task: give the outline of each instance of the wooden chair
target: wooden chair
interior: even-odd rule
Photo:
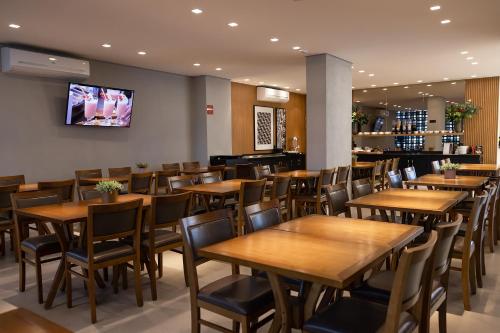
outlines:
[[[445,159],[442,159],[439,161],[440,165],[441,166],[447,163]]]
[[[335,182],[335,184],[347,184],[351,170],[351,166],[349,165],[347,166],[341,166],[337,168],[337,174]]]
[[[180,163],[164,163],[166,164],[162,164],[162,169],[165,171],[169,171],[176,170],[177,172],[177,174],[173,176],[177,176],[179,174],[180,170]]]
[[[429,332],[430,317],[435,311],[439,311],[439,333],[446,333],[446,324],[447,302],[449,273],[452,256],[452,251],[454,244],[456,235],[462,222],[461,217],[452,223],[445,223],[436,225],[437,239],[434,251],[431,257],[431,265],[432,269],[426,269],[422,292],[422,314],[418,332],[425,333]],[[392,285],[393,287],[395,273],[391,270],[377,272],[360,286],[350,290],[351,297],[361,298],[367,300],[387,305],[389,301]]]
[[[272,314],[259,321],[260,317],[274,308],[273,294],[268,281],[264,278],[239,274],[239,269],[238,265],[232,265],[232,274],[210,283],[200,289],[199,284],[197,266],[210,260],[202,257],[197,253],[199,248],[234,238],[233,218],[231,210],[220,210],[200,215],[188,217],[181,220],[181,229],[183,237],[189,282],[190,294],[192,332],[200,332],[200,326],[204,325],[221,332],[239,332],[240,323],[244,333],[253,332],[272,319]],[[233,320],[232,331],[219,325],[201,318],[201,308]]]
[[[267,179],[267,175],[268,177],[271,173],[271,170],[269,165],[261,165],[259,166],[255,166],[253,167],[254,175],[254,179],[258,180],[263,179]]]
[[[68,180],[54,181],[44,181],[38,183],[38,190],[46,190],[55,189],[61,192],[61,198],[63,202],[74,202],[75,181],[73,178]]]
[[[387,177],[389,180],[389,187],[392,188],[403,188],[403,181],[402,176],[400,170],[394,171],[393,172],[392,170],[387,173]]]
[[[274,173],[286,172],[289,171],[289,168],[285,165],[278,164],[275,164],[273,165]]]
[[[226,166],[224,170],[223,176],[223,180],[228,180],[235,179],[236,177],[236,167],[232,166]]]
[[[220,182],[223,180],[222,175],[220,171],[214,171],[212,172],[208,172],[199,174],[199,176],[198,176],[201,183],[204,184]]]
[[[470,294],[476,294],[476,275],[478,264],[476,251],[479,251],[478,244],[475,243],[480,236],[480,220],[485,210],[487,198],[488,198],[486,194],[475,197],[471,214],[466,225],[466,231],[464,237],[457,236],[452,253],[452,257],[461,261],[461,267],[451,267],[451,269],[461,271],[461,280],[463,296],[464,309],[469,311],[471,310],[470,301]]]
[[[431,162],[433,174],[441,174],[440,163],[439,161],[433,161]]]
[[[495,252],[495,246],[497,242],[496,231],[497,227],[496,223],[498,218],[499,210],[500,190],[498,181],[495,181],[495,185],[497,186],[496,195],[491,199],[489,212],[487,216],[487,239],[490,252]]]
[[[282,219],[280,211],[280,206],[279,201],[277,199],[269,201],[261,202],[245,207],[244,211],[245,213],[245,233],[248,234],[257,231],[275,226],[282,223]]]
[[[12,213],[11,194],[17,193],[19,189],[19,185],[15,184],[11,185],[0,186],[0,255],[4,256],[6,253],[6,248],[5,233],[8,233],[10,237],[10,245],[12,251],[14,249],[15,241],[15,227],[14,222],[12,217]]]
[[[482,275],[486,275],[485,255],[486,239],[488,235],[488,224],[489,220],[493,220],[495,215],[497,192],[499,191],[499,187],[495,184],[490,184],[487,189],[488,194],[488,198],[486,202],[486,206],[480,222],[480,236],[478,239],[479,248],[478,259],[478,263],[481,268],[481,273],[478,279],[478,287],[483,288]]]
[[[192,162],[184,162],[182,163],[183,167],[183,170],[190,170],[200,168],[200,162],[198,161],[194,161]]]
[[[406,332],[411,332],[416,329],[420,317],[419,302],[424,281],[423,277],[437,239],[437,231],[432,231],[428,241],[420,246],[404,249],[394,276],[394,281],[392,285],[389,301],[387,306],[357,298],[342,298],[316,314],[304,324],[303,331],[311,333],[338,332],[383,332],[387,333]]]
[[[381,178],[382,180],[382,190],[385,189],[389,188],[389,181],[388,176],[387,176],[389,171],[391,171],[393,161],[391,160],[393,159],[388,159],[384,161],[383,162],[383,174]]]
[[[153,179],[153,172],[145,172],[143,173],[131,173],[129,177],[128,186],[128,193],[146,194],[147,195],[151,194],[151,191]]]
[[[361,178],[363,179],[358,179],[352,182],[352,190],[354,198],[358,198],[367,195],[372,194],[372,183],[369,178]],[[382,216],[376,214],[376,209],[370,209],[370,215],[364,218],[366,219],[378,221],[382,221]],[[359,206],[356,209],[358,220],[363,218],[362,214],[362,210]],[[401,217],[397,216],[395,221],[401,221]]]
[[[273,200],[277,199],[279,203],[282,216],[282,218],[286,221],[290,219],[292,210],[291,199],[291,177],[275,177],[272,184],[270,199]]]
[[[253,170],[253,166],[250,164],[236,164],[236,178],[239,179],[255,180],[255,175]]]
[[[87,178],[101,178],[103,177],[102,170],[100,169],[86,169],[84,170],[75,170],[76,187],[79,200],[85,200],[81,198],[81,194],[80,187],[83,186],[93,185],[94,184],[85,180]]]
[[[79,190],[78,192],[80,200],[87,200],[99,198],[101,197],[101,192],[97,191],[95,185],[88,185],[86,186],[79,186]]]
[[[168,178],[170,177],[174,177],[178,175],[178,170],[172,169],[170,170],[163,170],[157,171],[155,172],[154,185],[154,194],[156,195],[169,193],[169,189]]]
[[[349,200],[349,195],[345,183],[341,183],[339,184],[327,186],[328,215],[333,216],[337,216],[343,214],[347,217],[351,217],[350,207],[346,206],[346,204]]]
[[[451,159],[450,158],[446,158],[444,159],[445,163],[451,163]]]
[[[192,176],[188,175],[183,175],[185,176],[180,176],[168,177],[167,182],[168,180],[168,185],[169,193],[180,193],[183,192],[178,190],[183,187],[190,186],[194,185],[194,181]]]
[[[224,179],[225,179],[226,166],[224,165],[209,165],[208,167],[208,171],[211,172],[219,172],[223,180]]]
[[[117,272],[117,267],[125,265],[133,260],[135,283],[136,301],[138,306],[142,308],[143,302],[140,275],[140,258],[141,226],[143,199],[139,199],[121,203],[88,205],[88,216],[86,226],[86,239],[83,247],[71,249],[65,255],[65,273],[67,304],[68,308],[72,308],[72,275],[76,276],[85,280],[87,288],[90,306],[91,322],[96,323],[96,303],[95,272],[99,269],[114,266],[114,276]],[[133,246],[120,241],[120,238],[133,237]],[[73,267],[81,267],[86,273],[77,272]]]
[[[131,167],[119,167],[117,168],[108,168],[108,171],[109,177],[122,177],[129,176],[132,172],[132,171]]]
[[[238,235],[242,235],[244,232],[244,210],[247,206],[258,203],[263,201],[266,181],[264,178],[263,180],[247,181],[241,182],[238,199],[237,220],[236,230]]]
[[[310,194],[296,195],[294,196],[296,211],[297,209],[297,216],[302,216],[309,209],[316,214],[326,213],[325,206],[327,203],[326,192],[328,185],[332,185],[332,180],[336,169],[321,169],[319,177],[316,181],[314,192]]]
[[[147,220],[148,230],[144,235],[141,245],[144,250],[143,260],[145,261],[151,285],[151,292],[153,301],[157,299],[156,273],[157,269],[159,278],[163,276],[163,252],[170,251],[183,246],[182,235],[176,232],[175,230],[181,218],[188,217],[190,213],[192,195],[191,191],[179,194],[174,194],[159,196],[153,196],[151,206],[151,218]],[[186,287],[188,285],[186,268],[184,258],[183,258]],[[156,253],[159,261],[156,265],[155,257]],[[172,230],[167,230],[167,228],[172,228]]]
[[[391,167],[391,171],[398,171],[399,169],[399,163],[400,159],[398,156],[397,158],[393,158]]]
[[[384,177],[383,170],[385,163],[384,161],[376,161],[374,167],[372,168],[371,175],[371,187],[372,193],[375,193],[377,189],[378,190],[382,190],[384,185]]]
[[[414,167],[412,166],[410,167],[404,168],[404,172],[405,174],[406,180],[413,180],[417,179],[416,171]],[[405,186],[409,189],[410,188],[418,189],[418,186],[414,186],[407,185]]]
[[[20,185],[25,184],[25,176],[23,175],[16,175],[14,176],[1,176],[0,179],[0,186],[15,185]]]
[[[19,263],[19,291],[25,292],[26,270],[26,263],[35,267],[38,293],[38,303],[43,304],[42,264],[57,260],[60,260],[60,256],[54,256],[62,251],[59,243],[55,234],[48,234],[31,237],[29,235],[29,224],[40,222],[36,220],[22,216],[18,216],[15,212],[16,209],[52,204],[57,204],[62,202],[60,191],[56,189],[18,193],[11,194],[12,208],[14,212],[14,220],[16,231],[16,245],[18,253]]]

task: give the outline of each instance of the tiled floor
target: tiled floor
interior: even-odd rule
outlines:
[[[25,307],[76,332],[167,332],[171,333],[190,332],[190,313],[188,289],[184,287],[181,255],[174,253],[169,253],[164,256],[164,277],[158,281],[158,301],[152,302],[147,276],[143,275],[142,282],[145,303],[143,308],[136,307],[132,275],[129,273],[129,290],[121,290],[116,296],[109,287],[98,291],[97,322],[94,326],[90,323],[88,303],[82,283],[74,278],[74,308],[68,309],[65,304],[65,295],[60,293],[56,299],[52,309],[46,310],[36,302],[36,287],[34,283],[34,269],[27,267],[28,276],[26,293],[18,293],[18,267],[11,255],[0,259],[0,313],[15,307]],[[487,275],[484,280],[484,288],[478,290],[478,294],[472,297],[472,311],[468,312],[463,310],[460,287],[460,274],[452,271],[450,281],[451,285],[449,299],[448,332],[459,333],[464,332],[500,332],[500,327],[500,247],[495,254],[487,253]],[[199,267],[201,285],[230,272],[230,266],[221,263],[209,262]],[[55,263],[44,265],[45,296],[56,267]],[[230,327],[230,321],[208,313],[202,313],[202,315]],[[432,331],[437,333],[437,313],[432,317]],[[201,332],[214,332],[210,328],[203,327]]]

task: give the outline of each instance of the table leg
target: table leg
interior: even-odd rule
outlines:
[[[65,254],[68,249],[70,241],[64,231],[64,226],[53,222],[53,227],[54,229],[61,248],[61,258],[55,275],[44,306],[46,310],[51,308],[56,295],[64,277],[65,265]]]
[[[379,209],[380,216],[382,217],[383,221],[388,222],[390,221],[388,216],[385,210],[381,209]]]
[[[419,223],[422,218],[422,214],[418,213],[415,213],[412,220],[411,225],[419,225]]]
[[[291,333],[291,310],[288,301],[287,291],[281,277],[275,273],[267,272],[268,278],[270,282],[273,292],[275,304],[275,316],[269,332],[271,333],[275,333],[279,332],[284,333]]]

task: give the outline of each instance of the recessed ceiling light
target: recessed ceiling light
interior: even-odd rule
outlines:
[[[366,93],[367,91],[368,90],[363,90],[363,93]]]
[[[418,92],[418,94],[423,94],[423,92]]]
[[[293,46],[292,49],[295,50],[299,50],[302,48],[299,46]]]
[[[372,84],[371,87],[376,87],[378,85]]]
[[[457,82],[453,82],[450,84],[455,85],[456,85]]]
[[[428,87],[431,87],[433,85],[431,84],[427,84]]]
[[[445,81],[449,80],[450,79],[446,77],[442,79],[444,80]]]
[[[385,91],[389,90],[386,88],[381,89],[384,91]]]
[[[379,102],[380,106],[381,105],[385,104],[383,102]]]
[[[222,71],[222,68],[218,67],[214,70],[218,71]]]
[[[110,48],[111,46],[111,44],[105,43],[106,44],[102,44],[102,47],[106,48]]]
[[[49,61],[56,61],[57,59],[53,57],[49,57],[49,59],[48,57]]]
[[[470,76],[473,78],[478,77],[476,76],[478,75],[474,74]]]
[[[238,26],[239,24],[235,22],[230,22],[229,24],[228,22],[228,26],[233,28]]]
[[[276,84],[272,84],[273,87],[278,87],[278,85]]]
[[[376,75],[372,73],[371,73],[367,76],[372,77]]]
[[[362,73],[366,72],[364,71],[366,70],[360,70],[357,72]]]
[[[465,59],[467,60],[472,60],[475,58],[472,56],[470,56]]]
[[[354,85],[353,87],[352,85],[352,89],[355,89]]]
[[[354,65],[352,65],[351,68],[354,69]]]
[[[198,8],[195,8],[190,11],[193,11],[191,12],[195,14],[199,14],[203,13],[203,10],[202,10]]]
[[[422,80],[418,80],[417,83],[422,83],[424,81]]]
[[[357,100],[354,102],[359,103],[360,103],[360,100]]]
[[[146,55],[146,52],[144,51],[139,51],[138,54],[141,55]]]
[[[296,89],[294,90],[296,91],[300,91],[302,90],[298,88]]]
[[[446,25],[444,24],[448,24],[452,21],[448,19],[444,19],[446,20],[442,20],[441,23],[441,24]]]
[[[202,65],[199,63],[194,63],[193,66],[198,67]]]
[[[290,89],[290,87],[288,86],[283,87],[286,89]]]
[[[471,63],[473,65],[478,65],[478,62],[476,61]]]
[[[266,82],[263,81],[260,81],[259,84],[262,85]]]
[[[429,97],[433,97],[435,95],[432,94],[430,95],[429,96]]]
[[[394,85],[398,85],[400,84],[396,82],[394,83],[392,84]]]
[[[397,105],[393,105],[393,107],[397,107]]]
[[[270,41],[273,42],[278,42],[279,40],[279,38],[275,37],[270,38]]]
[[[439,5],[433,5],[435,6],[431,6],[430,9],[432,11],[436,11],[441,9],[441,6]]]
[[[408,89],[410,87],[408,86],[404,86],[404,89]]]
[[[463,50],[465,51],[461,51],[460,54],[465,55],[469,53],[470,52]]]
[[[15,29],[19,29],[21,26],[17,24],[9,24],[9,27]]]
[[[244,80],[245,82],[249,82],[251,80],[249,78],[245,78]]]

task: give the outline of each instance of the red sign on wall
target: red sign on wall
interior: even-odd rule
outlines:
[[[209,115],[213,115],[214,111],[214,109],[213,105],[206,105],[206,113]]]

